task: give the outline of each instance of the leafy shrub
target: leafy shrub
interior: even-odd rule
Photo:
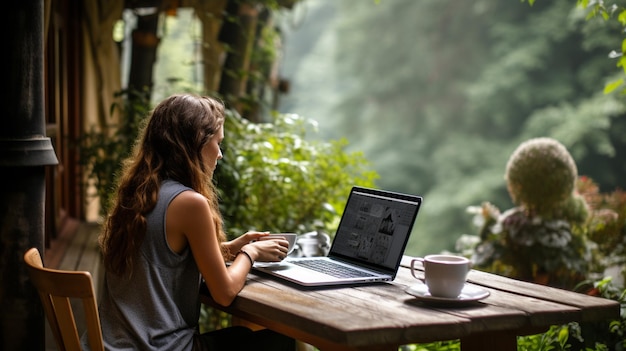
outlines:
[[[601,193],[597,185],[591,178],[583,176],[578,179],[577,184],[577,189],[588,205],[590,209],[590,214],[585,225],[589,239],[597,245],[597,258],[599,266],[595,269],[598,271],[613,266],[626,266],[626,192],[619,189],[609,193]],[[622,267],[621,274],[621,278],[622,282],[626,281],[626,270]]]
[[[306,140],[307,132],[315,132],[315,122],[293,114],[275,115],[273,123],[251,123],[230,110],[225,123],[224,156],[217,167],[215,176],[221,196],[220,203],[227,231],[232,236],[252,229],[276,232],[294,232],[299,233],[316,230],[333,233],[351,187],[357,185],[372,187],[377,174],[369,169],[369,163],[361,153],[349,153],[345,151],[346,140],[325,142]]]
[[[619,320],[605,322],[581,324],[574,322],[562,325],[554,325],[545,333],[534,335],[518,337],[518,351],[571,350],[601,351],[618,350],[624,350],[626,346],[626,290],[622,290],[613,284],[611,278],[605,278],[596,282],[582,282],[577,289],[584,289],[588,294],[618,301],[621,306],[621,316]],[[592,289],[588,291],[588,285],[591,285]]]
[[[584,235],[579,231],[575,230],[567,220],[561,219],[545,219],[539,216],[529,214],[518,207],[506,211],[501,213],[489,203],[485,203],[480,207],[473,207],[469,210],[478,216],[486,215],[491,217],[484,218],[485,227],[480,229],[482,235],[473,255],[475,268],[523,280],[565,288],[572,289],[576,284],[585,279],[591,257]]]

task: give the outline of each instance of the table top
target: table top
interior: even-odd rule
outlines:
[[[406,288],[421,283],[412,276],[409,268],[412,257],[404,256],[395,281],[390,282],[346,287],[316,288],[303,288],[256,273],[250,273],[246,285],[232,304],[227,307],[216,305],[204,290],[201,296],[202,302],[242,318],[288,335],[305,342],[325,349],[393,349],[406,344],[458,339],[465,340],[497,336],[507,336],[509,345],[515,345],[515,336],[544,332],[550,326],[576,321],[587,322],[618,319],[620,311],[619,302],[516,280],[472,269],[468,275],[468,285],[488,291],[490,295],[482,300],[459,304],[431,304],[407,293]]]

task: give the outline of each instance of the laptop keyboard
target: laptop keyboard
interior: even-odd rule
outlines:
[[[333,263],[326,260],[304,260],[302,261],[292,261],[292,263],[300,266],[320,272],[339,278],[371,277],[375,275],[345,266]]]

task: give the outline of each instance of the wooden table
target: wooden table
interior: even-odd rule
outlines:
[[[200,298],[203,303],[315,346],[321,350],[396,350],[402,345],[443,340],[460,339],[462,350],[517,350],[516,336],[544,333],[550,326],[576,321],[585,322],[619,319],[619,302],[611,300],[519,281],[496,275],[474,270],[468,274],[469,284],[477,285],[490,292],[490,296],[483,300],[460,306],[441,306],[425,304],[404,291],[407,287],[417,282],[411,275],[409,268],[411,257],[404,256],[397,277],[393,282],[355,287],[305,289],[264,276],[251,273],[244,289],[231,305],[227,307],[215,304],[204,288]]]

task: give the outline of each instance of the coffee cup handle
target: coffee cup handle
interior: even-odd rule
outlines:
[[[423,280],[423,279],[415,275],[415,262],[421,262],[423,266],[424,259],[420,257],[418,257],[411,260],[411,273],[413,277],[419,280]]]

